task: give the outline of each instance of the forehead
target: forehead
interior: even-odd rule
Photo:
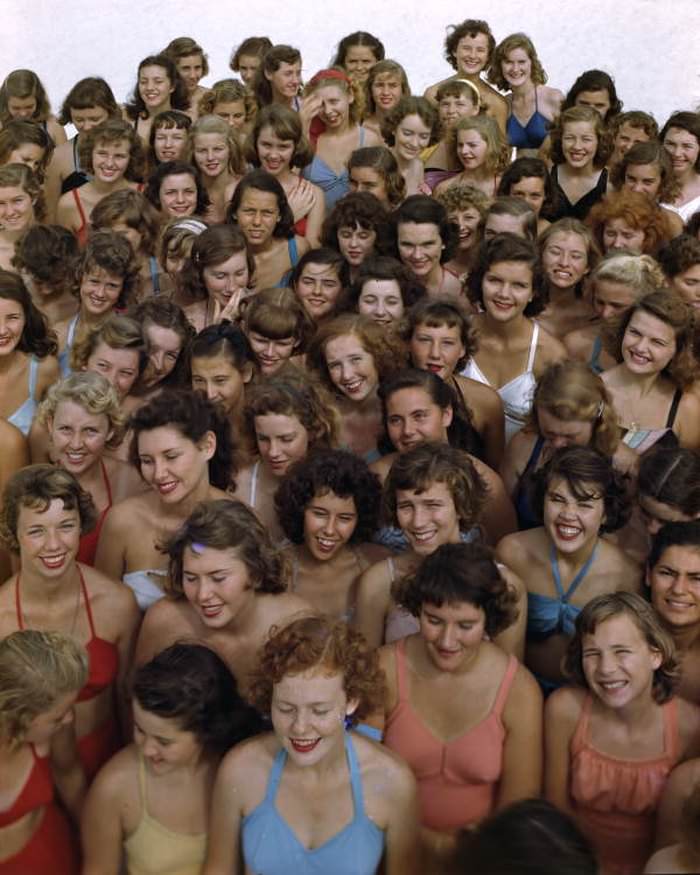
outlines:
[[[156,65],[146,65],[148,66],[141,67],[139,71],[139,75],[141,78],[158,77],[168,78],[168,71],[163,67]]]
[[[134,720],[142,730],[146,731],[149,735],[172,739],[182,735],[190,736],[194,737],[192,733],[181,729],[178,720],[174,718],[167,718],[145,710],[134,696],[132,704],[133,708]]]
[[[29,197],[28,193],[20,186],[0,186],[0,199],[6,200],[9,199],[15,199],[21,197]]]
[[[175,425],[166,425],[143,431],[138,436],[138,450],[141,452],[161,451],[165,449],[192,443]]]
[[[189,55],[183,56],[178,59],[178,66],[203,65],[203,56],[199,53],[195,53]]]
[[[659,500],[647,495],[640,494],[638,500],[640,506],[645,514],[657,520],[664,522],[677,522],[688,521],[690,518],[679,509],[670,504]]]
[[[633,174],[639,177],[658,177],[660,174],[660,167],[658,163],[638,164],[633,164],[629,163],[626,168],[626,175],[631,175]]]
[[[67,399],[63,399],[57,404],[54,415],[54,421],[68,421],[81,422],[92,421],[102,423],[108,416],[104,413],[92,413],[82,404],[77,401]]]
[[[395,392],[386,400],[387,412],[404,412],[418,408],[427,408],[433,406],[437,406],[426,390],[420,387],[406,387]]]
[[[244,565],[236,548],[232,547],[222,548],[215,548],[210,546],[190,543],[184,549],[182,555],[183,570],[196,570],[200,572],[228,568],[236,564]]]
[[[635,300],[637,295],[633,288],[623,283],[607,279],[597,279],[594,285],[594,293],[599,299],[604,298],[618,300],[622,299],[626,302],[631,302]]]
[[[628,327],[633,327],[641,331],[645,331],[660,337],[674,339],[674,331],[672,327],[657,317],[652,314],[640,309],[634,312],[629,320]]]
[[[592,121],[582,120],[577,121],[568,121],[563,124],[563,135],[588,135],[592,133],[595,134],[595,126]]]
[[[545,186],[545,181],[543,178],[536,176],[524,176],[511,184],[511,190],[517,189],[526,190],[532,190],[543,191]]]
[[[578,93],[575,102],[578,103],[610,103],[610,97],[607,89],[599,89],[597,90],[585,90]]]
[[[489,40],[486,34],[479,32],[475,33],[471,33],[461,37],[458,43],[458,48],[461,48],[471,46],[484,48],[488,50]]]
[[[317,493],[309,500],[308,504],[316,507],[330,510],[341,513],[355,512],[356,508],[355,500],[353,496],[340,496],[331,490],[327,489]]]
[[[396,489],[396,502],[403,501],[417,502],[431,500],[444,500],[451,503],[453,502],[452,492],[448,484],[442,481],[432,481],[419,491],[415,489]]]
[[[355,354],[366,351],[360,338],[354,334],[346,334],[333,338],[327,342],[325,348],[326,356],[330,358],[345,355]]]
[[[363,282],[361,291],[361,295],[372,294],[382,296],[388,296],[395,295],[401,297],[401,288],[397,280],[389,279],[369,279]]]
[[[138,365],[139,357],[139,352],[135,349],[115,349],[103,341],[100,341],[95,348],[92,353],[89,360],[98,359],[108,361],[118,367],[133,367]]]
[[[72,518],[77,518],[79,514],[78,508],[69,509],[65,507],[64,499],[60,498],[52,498],[46,507],[43,501],[37,501],[33,504],[25,503],[20,503],[18,507],[18,515],[17,517],[18,525],[30,525],[39,523],[54,522],[59,519]],[[33,499],[25,499],[30,501]]]
[[[580,249],[587,252],[588,247],[585,238],[574,232],[558,231],[550,235],[546,243],[546,247],[557,247],[573,249]]]
[[[351,59],[369,59],[374,60],[376,57],[373,51],[369,46],[361,45],[351,45],[346,52],[346,60]]]
[[[554,415],[547,408],[540,404],[537,404],[537,415],[539,424],[542,429],[549,432],[555,431],[560,434],[575,434],[591,426],[590,421],[581,419],[567,420],[562,419]]]
[[[661,564],[676,568],[687,570],[694,573],[700,574],[700,543],[696,545],[674,545],[666,547],[662,552],[656,564]]]
[[[646,132],[643,127],[631,124],[630,122],[625,122],[621,124],[617,133],[618,136],[626,136],[641,139],[645,141],[649,140],[649,136]]]
[[[404,241],[413,243],[421,241],[433,241],[440,238],[440,230],[438,225],[433,223],[417,223],[409,221],[398,223],[398,234],[400,239]]]
[[[416,131],[419,133],[429,133],[430,129],[424,122],[418,114],[413,113],[405,116],[399,121],[399,127],[402,129],[411,129]]]
[[[213,132],[206,133],[197,133],[194,138],[195,146],[226,145],[227,137],[223,133]]]
[[[637,624],[627,612],[623,612],[608,617],[600,621],[592,632],[583,636],[583,640],[602,639],[611,643],[622,642],[646,643],[644,635]]]
[[[235,365],[228,356],[222,355],[217,355],[213,356],[201,356],[193,357],[191,366],[193,376],[211,376],[224,374],[231,375],[239,373]]]
[[[328,674],[317,669],[297,674],[286,674],[273,688],[273,699],[296,705],[308,705],[316,703],[333,701],[344,696],[344,680],[340,671]]]
[[[278,207],[277,196],[272,192],[263,191],[256,188],[249,187],[245,189],[241,199],[240,207],[251,207],[259,209],[272,209],[276,210]]]
[[[151,346],[156,346],[162,350],[179,351],[182,346],[182,340],[178,333],[172,329],[151,323],[147,323],[146,328],[146,333]]]
[[[484,609],[470,602],[466,601],[458,601],[454,602],[445,602],[439,606],[430,602],[424,602],[421,606],[421,612],[430,614],[452,623],[474,622],[478,622],[484,618],[485,614]]]
[[[110,148],[115,151],[122,152],[130,152],[130,142],[125,138],[113,139],[97,138],[93,145],[93,150],[104,149]]]
[[[194,176],[188,173],[180,173],[176,174],[171,174],[163,178],[161,185],[161,187],[179,187],[196,185],[195,178]]]
[[[461,339],[461,333],[460,326],[456,324],[450,325],[445,321],[440,321],[436,318],[435,320],[417,322],[414,327],[413,334],[419,332],[442,338],[450,337],[456,339]]]
[[[548,492],[555,492],[568,497],[572,497],[576,499],[576,494],[566,478],[555,475],[548,480],[547,485]],[[574,487],[579,496],[591,496],[602,501],[602,495],[599,494],[600,486],[592,481],[574,481]]]
[[[267,413],[254,416],[255,426],[258,433],[270,436],[305,430],[305,428],[299,419],[296,414],[289,414]]]
[[[672,126],[668,130],[665,136],[665,140],[672,138],[681,141],[689,141],[696,145],[698,144],[698,138],[690,132],[682,128]]]
[[[306,263],[300,275],[300,279],[311,277],[315,279],[322,279],[329,278],[338,281],[338,275],[337,268],[333,265],[317,263],[311,261]]]

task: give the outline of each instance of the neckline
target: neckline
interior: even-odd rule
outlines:
[[[597,554],[599,539],[596,539],[596,542],[587,560],[575,575],[567,591],[564,593],[557,558],[555,545],[553,543],[550,548],[550,565],[557,593],[561,601],[567,603],[587,574]]]

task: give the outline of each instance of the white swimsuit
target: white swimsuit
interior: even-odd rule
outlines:
[[[678,214],[686,225],[695,212],[700,211],[700,195],[682,205],[678,206],[671,204],[662,204],[661,206],[668,208]]]
[[[144,612],[153,604],[165,596],[164,590],[153,581],[153,577],[167,578],[167,571],[160,569],[152,569],[125,573],[122,578],[123,582],[133,591],[140,609]]]

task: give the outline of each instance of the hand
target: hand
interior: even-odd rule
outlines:
[[[312,119],[318,115],[322,108],[322,101],[320,97],[317,93],[312,93],[303,99],[301,107],[299,111],[299,115],[305,135],[308,137],[308,135]]]
[[[229,301],[224,308],[220,309],[218,302],[215,302],[214,313],[214,322],[219,323],[225,320],[233,322],[238,318],[241,303],[248,294],[248,289],[239,289],[234,293]]]
[[[313,207],[316,201],[316,195],[313,186],[306,180],[300,179],[298,183],[288,196],[288,202],[293,214],[295,223],[307,215]]]

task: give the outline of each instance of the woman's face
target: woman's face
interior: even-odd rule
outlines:
[[[223,308],[227,306],[235,294],[247,289],[250,278],[246,251],[241,251],[235,253],[221,263],[204,267],[202,273],[202,278],[208,295]]]
[[[553,477],[548,484],[545,495],[543,519],[545,529],[556,550],[562,554],[576,554],[590,546],[598,537],[600,528],[604,521],[605,508],[603,496],[597,484],[584,482],[577,485],[580,494],[589,497],[577,498],[568,482],[562,477]]]
[[[386,114],[397,105],[402,95],[402,86],[400,78],[393,73],[387,72],[376,75],[372,84],[371,90],[375,105],[382,113]]]
[[[19,119],[28,120],[32,119],[37,109],[37,99],[32,95],[24,97],[17,97],[9,96],[7,100],[8,111],[12,119]]]
[[[229,126],[238,131],[245,125],[247,113],[244,100],[237,100],[235,101],[217,101],[213,108],[212,113],[225,121]]]
[[[623,362],[632,373],[642,376],[658,374],[666,368],[676,353],[677,345],[673,328],[655,316],[643,310],[637,310],[631,317],[623,337],[621,348]]]
[[[450,221],[458,226],[459,232],[459,239],[458,248],[460,252],[465,252],[470,250],[478,241],[479,236],[478,231],[481,220],[481,216],[478,210],[474,207],[466,207],[468,208],[452,210],[448,212],[448,217]]]
[[[21,340],[26,323],[26,318],[24,310],[21,304],[13,300],[0,297],[0,357],[5,357],[14,352]]]
[[[148,322],[145,325],[145,335],[148,347],[148,363],[144,372],[142,380],[143,384],[148,387],[155,386],[171,374],[177,364],[178,359],[181,352],[183,343],[182,338],[175,330]]]
[[[178,160],[184,160],[183,157],[187,142],[188,134],[186,129],[171,126],[169,127],[158,127],[154,134],[153,146],[156,158],[158,162],[166,162]]]
[[[599,622],[594,632],[582,637],[582,668],[588,687],[604,706],[613,709],[619,709],[641,698],[650,699],[655,670],[659,668],[663,659],[661,652],[652,649],[634,620],[627,614],[617,614]]]
[[[197,200],[197,188],[195,179],[191,174],[185,173],[167,175],[162,181],[159,191],[159,198],[162,211],[165,216],[175,218],[192,215],[196,212]]]
[[[280,218],[279,203],[274,193],[252,188],[246,188],[236,214],[236,221],[251,247],[259,249],[265,246],[272,237]]]
[[[524,227],[524,223],[525,217],[508,214],[490,213],[485,219],[483,235],[485,240],[489,241],[499,234],[508,233],[526,239],[527,237]]]
[[[511,89],[521,88],[526,85],[531,83],[532,69],[532,64],[529,54],[522,48],[515,48],[506,54],[501,66],[503,76]]]
[[[170,95],[175,91],[175,85],[171,81],[165,68],[155,65],[148,65],[140,68],[138,79],[138,88],[139,94],[149,114],[153,115],[162,108],[170,106]]]
[[[21,569],[26,572],[30,572],[37,576],[53,580],[60,579],[74,561],[78,551],[81,533],[80,515],[77,508],[67,510],[62,499],[52,499],[47,508],[22,506],[19,511],[17,526],[17,540],[19,544]]]
[[[587,121],[567,122],[563,127],[561,146],[566,163],[574,170],[582,170],[592,165],[598,148],[598,138],[593,124]]]
[[[651,164],[630,164],[626,167],[624,179],[623,187],[629,190],[647,195],[650,199],[655,200],[658,194],[661,184],[661,172],[658,164],[653,163]]]
[[[212,356],[193,357],[191,366],[192,372],[192,385],[193,389],[200,392],[222,409],[225,415],[229,415],[240,410],[243,402],[245,383],[249,381],[251,374],[250,365],[246,365],[243,371],[239,370],[227,355],[216,355]]]
[[[224,628],[238,617],[255,597],[254,585],[247,566],[239,556],[239,551],[235,548],[218,549],[200,544],[189,544],[183,551],[183,576],[182,585],[185,596],[204,626],[214,631]]]
[[[665,524],[673,522],[689,522],[699,517],[686,514],[679,508],[671,504],[659,500],[641,492],[638,496],[638,503],[646,530],[650,537],[654,537]]]
[[[74,719],[74,705],[77,699],[78,691],[60,696],[52,707],[33,718],[28,727],[24,737],[25,742],[37,746],[46,745],[57,732],[64,727],[70,725]]]
[[[277,338],[270,338],[256,331],[248,330],[247,337],[260,371],[264,376],[271,376],[279,371],[288,360],[294,355],[298,345],[297,337],[292,336]]]
[[[353,334],[346,334],[328,341],[324,352],[329,376],[334,385],[350,400],[358,403],[372,396],[378,387],[379,378],[373,356],[364,347],[360,338]]]
[[[438,375],[442,380],[447,381],[453,376],[459,361],[465,354],[466,350],[461,335],[461,328],[456,325],[450,326],[444,323],[440,325],[428,325],[424,323],[418,323],[415,327],[411,336],[409,344],[410,355],[413,365],[422,370],[428,370]]]
[[[328,561],[338,554],[349,542],[357,526],[358,516],[354,498],[337,496],[333,491],[329,490],[313,497],[304,509],[304,542],[309,552],[316,561]]]
[[[139,352],[134,349],[114,349],[101,340],[88,359],[86,365],[86,371],[97,373],[105,377],[116,390],[121,400],[127,396],[139,375]]]
[[[21,186],[2,186],[0,190],[0,232],[10,233],[14,235],[19,235],[32,225],[35,221],[34,204],[30,195]]]
[[[632,226],[623,218],[610,218],[603,226],[603,247],[605,252],[624,251],[640,255],[643,251],[645,240],[645,231]]]
[[[397,238],[398,250],[401,261],[409,267],[419,279],[425,281],[432,274],[439,270],[443,251],[445,247],[440,232],[439,225],[432,223],[425,223],[403,222],[397,226]]]
[[[316,89],[314,93],[321,106],[318,116],[327,128],[331,130],[339,130],[348,123],[350,107],[353,101],[352,92],[348,92],[342,85],[328,84]]]
[[[115,306],[122,292],[124,282],[122,277],[113,274],[96,265],[92,266],[88,265],[81,279],[79,291],[82,309],[92,317],[99,317],[107,315]]]
[[[204,61],[202,55],[200,53],[180,57],[176,62],[176,67],[178,72],[185,83],[187,90],[190,95],[195,92],[200,81],[204,74]]]
[[[332,314],[336,306],[342,291],[342,285],[334,265],[309,262],[304,267],[295,286],[295,292],[305,310],[311,319],[316,322]]]
[[[435,668],[445,672],[455,672],[472,659],[485,637],[486,616],[483,609],[469,602],[445,602],[440,606],[427,602],[421,606],[419,618],[419,631],[429,657]]]
[[[542,250],[542,262],[546,278],[552,286],[561,289],[570,289],[577,285],[589,271],[588,258],[588,247],[585,239],[574,232],[567,232],[561,231],[550,235]]]
[[[301,83],[301,62],[288,63],[286,62],[281,62],[277,70],[271,73],[267,72],[264,73],[265,77],[271,84],[273,99],[289,102],[298,94]]]
[[[43,160],[45,153],[45,149],[34,143],[27,142],[21,144],[10,152],[6,164],[17,163],[26,165],[36,174]]]
[[[112,142],[101,140],[96,142],[92,152],[93,173],[96,180],[105,184],[115,184],[124,177],[130,162],[130,144],[126,138]]]
[[[663,144],[671,159],[673,170],[676,175],[681,175],[694,170],[700,153],[700,144],[696,136],[682,128],[672,127],[666,133]]]
[[[261,58],[256,55],[248,55],[244,54],[239,57],[238,64],[240,76],[247,88],[252,88],[256,74],[261,64]]]
[[[226,137],[218,133],[199,133],[194,138],[194,146],[193,151],[195,163],[207,178],[214,179],[227,171],[230,158],[230,151]]]
[[[207,432],[198,444],[184,436],[176,426],[165,425],[140,433],[138,437],[138,453],[141,475],[146,483],[153,489],[164,504],[171,505],[179,503],[187,498],[201,485],[208,482],[208,463],[216,449],[216,438],[212,432]]]
[[[472,35],[466,35],[459,40],[455,53],[458,73],[462,76],[477,76],[487,65],[489,58],[489,41],[487,35],[482,33],[476,33]]]
[[[350,188],[352,192],[362,191],[371,193],[386,206],[389,206],[388,194],[386,186],[386,181],[383,175],[378,171],[369,167],[354,167],[349,170],[350,184]]]
[[[83,108],[70,108],[70,117],[73,125],[79,133],[85,133],[108,119],[109,113],[107,109],[101,106],[95,105],[95,106]]]
[[[588,107],[595,110],[604,120],[611,107],[610,95],[606,88],[601,90],[581,91],[575,99],[574,105]]]
[[[288,171],[296,148],[294,140],[288,139],[282,139],[277,136],[271,126],[267,125],[262,127],[256,143],[256,149],[261,168],[274,176],[284,171]]]
[[[329,674],[323,669],[317,668],[304,672],[284,676],[273,688],[271,708],[271,721],[279,742],[296,767],[312,767],[322,763],[325,758],[334,756],[344,748],[345,718],[355,711],[358,703],[347,698],[344,688],[344,679],[340,672]]]
[[[368,255],[373,254],[377,236],[377,231],[362,227],[357,223],[353,226],[342,226],[338,228],[337,237],[339,250],[351,267],[359,267]]]
[[[431,130],[417,114],[410,114],[402,119],[397,126],[394,134],[395,140],[394,151],[400,161],[408,162],[417,159],[422,151],[430,144]]]
[[[277,414],[270,413],[254,417],[257,448],[263,462],[274,476],[281,477],[285,475],[292,464],[305,458],[310,446],[310,434],[296,415]]]
[[[477,106],[472,98],[463,94],[461,95],[449,95],[442,98],[439,102],[438,108],[440,121],[444,130],[450,130],[462,117],[472,117],[478,115],[478,110]]]
[[[412,490],[396,490],[396,513],[398,524],[406,536],[413,551],[422,556],[430,555],[440,546],[447,543],[457,543],[460,537],[459,520],[452,494],[446,483],[434,482],[419,492]]]
[[[344,66],[351,79],[359,83],[366,82],[371,68],[378,60],[371,48],[363,45],[355,45],[349,47],[346,52],[343,66]]]
[[[400,285],[396,280],[376,279],[371,279],[364,282],[358,298],[358,312],[367,316],[382,326],[387,326],[397,323],[404,313],[404,307]]]
[[[532,270],[529,264],[522,262],[495,262],[486,270],[482,283],[482,291],[483,305],[487,314],[496,322],[508,322],[522,315],[527,305],[533,299]]]
[[[545,180],[539,177],[534,176],[532,177],[524,177],[511,185],[509,195],[520,198],[524,200],[531,206],[537,217],[539,217],[545,198]]]
[[[700,262],[688,268],[675,276],[670,281],[670,286],[674,290],[691,306],[695,308],[700,308]]]
[[[386,401],[386,423],[389,439],[399,453],[404,453],[426,442],[447,442],[447,429],[452,422],[453,412],[451,406],[444,409],[436,404],[426,390],[419,387],[407,387],[392,393]]]
[[[590,446],[593,436],[593,426],[591,422],[586,420],[568,420],[560,419],[540,403],[537,407],[537,420],[539,432],[548,447],[554,450],[571,446]]]
[[[135,697],[133,703],[134,741],[142,756],[149,774],[159,776],[196,765],[202,753],[202,748],[193,732],[183,730],[176,718],[166,718],[143,709]]]
[[[109,419],[106,414],[92,414],[82,405],[74,401],[65,400],[60,402],[48,424],[52,460],[78,478],[98,462],[103,453],[106,443],[112,435]]]
[[[614,142],[613,154],[611,158],[611,165],[617,164],[634,145],[650,141],[650,137],[642,127],[634,126],[628,122],[624,122],[618,129]]]
[[[627,285],[611,280],[597,279],[594,284],[592,303],[595,315],[603,321],[608,322],[623,315],[636,301],[638,296],[634,289]]]
[[[482,168],[488,156],[488,144],[478,131],[471,129],[457,131],[456,152],[458,159],[466,171],[475,171]]]

